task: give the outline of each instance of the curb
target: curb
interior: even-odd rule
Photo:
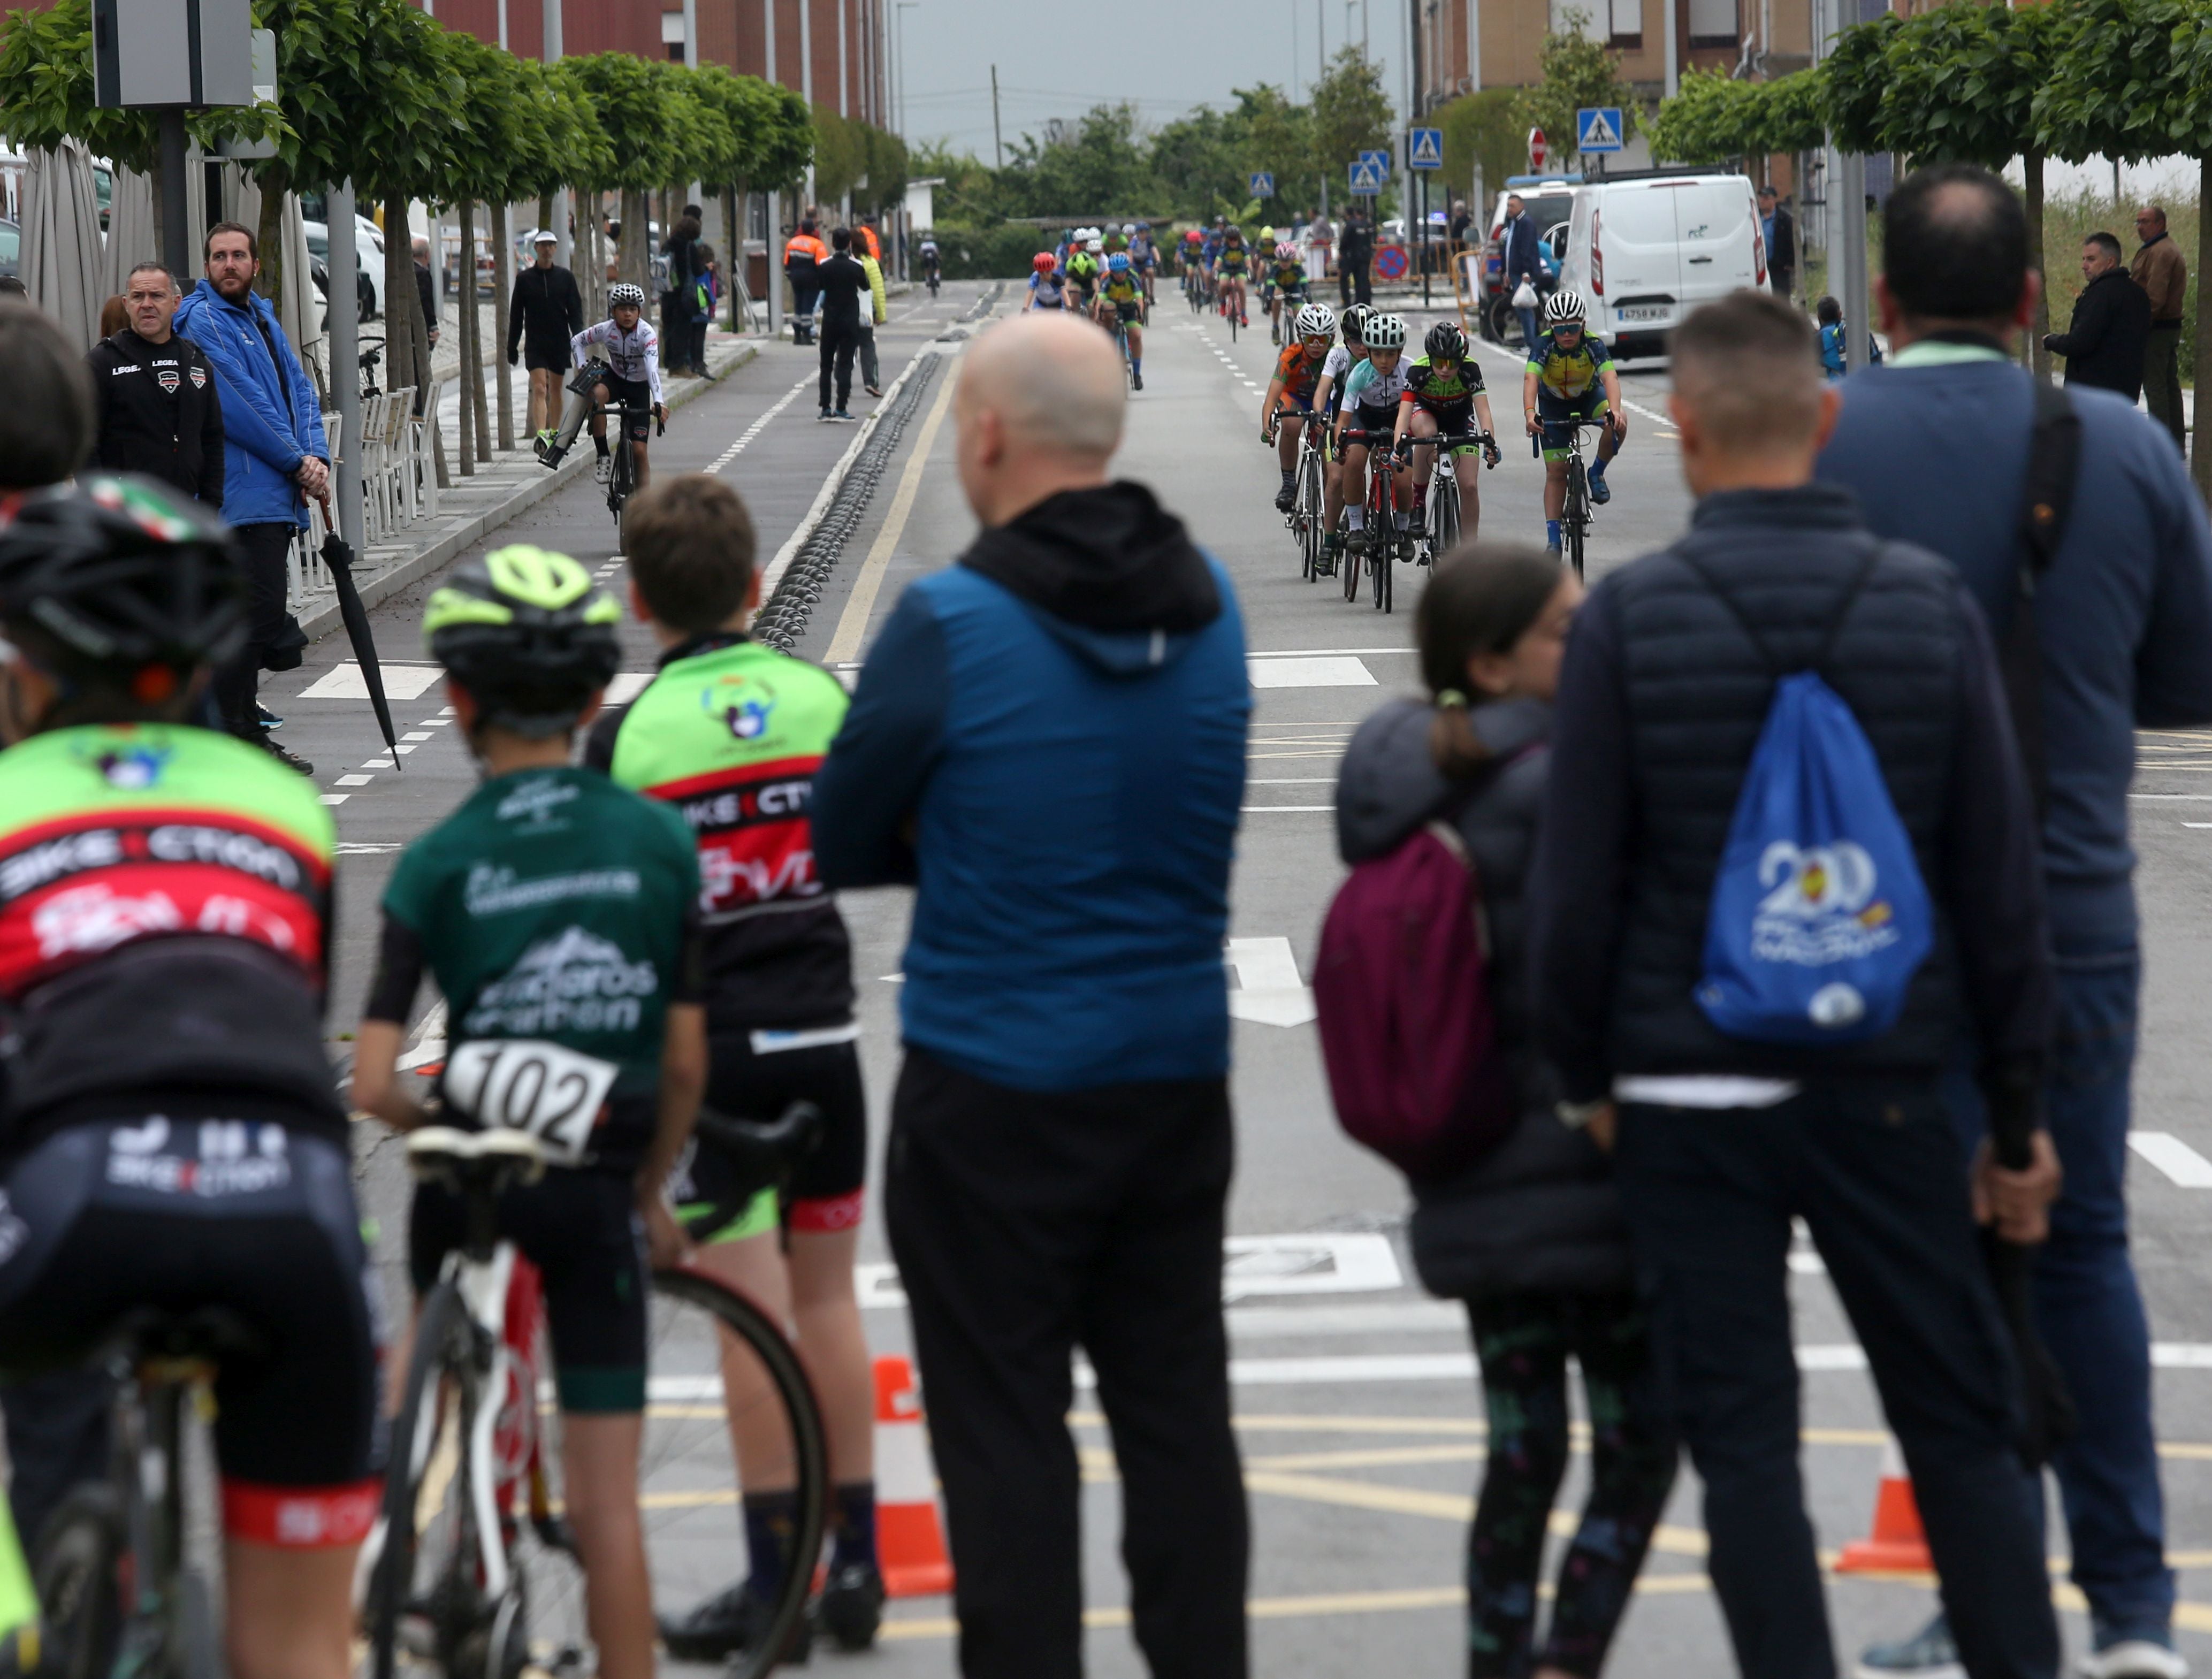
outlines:
[[[483,536],[497,529],[548,496],[585,475],[595,457],[588,451],[577,451],[557,469],[521,484],[501,502],[413,553],[357,583],[362,606],[372,607],[398,593],[446,565]],[[299,625],[312,643],[343,629],[343,617],[334,594],[298,616]],[[735,351],[714,368],[717,379],[750,362],[762,352],[759,341],[741,342]],[[688,405],[710,387],[705,380],[695,380],[665,392],[671,411]]]

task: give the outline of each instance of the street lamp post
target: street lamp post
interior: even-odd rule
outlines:
[[[907,59],[903,40],[904,12],[917,8],[921,0],[896,0],[895,15],[896,38],[898,131],[902,141],[911,141],[908,131],[907,101],[904,78]],[[908,212],[902,204],[899,212],[902,234],[899,251],[899,271],[902,278],[911,279],[908,250],[914,234]]]

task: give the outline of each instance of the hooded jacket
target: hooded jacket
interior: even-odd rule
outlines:
[[[814,782],[811,811],[817,868],[832,890],[902,882],[917,885],[900,1001],[904,1040],[970,1076],[1030,1092],[1224,1075],[1230,1037],[1223,954],[1231,863],[1244,782],[1249,699],[1242,623],[1225,574],[1141,486],[1127,483],[1054,496],[1006,525],[985,531],[957,564],[910,585],[875,640],[845,721]]]
[[[178,307],[173,331],[198,344],[214,370],[220,390],[225,455],[223,518],[233,526],[278,523],[307,526],[305,498],[295,476],[305,457],[330,458],[316,394],[266,299],[249,291],[245,304],[229,303],[204,277]]]
[[[1422,1283],[1439,1297],[1470,1299],[1510,1293],[1601,1293],[1628,1289],[1632,1277],[1628,1238],[1608,1162],[1586,1135],[1567,1129],[1555,1116],[1553,1083],[1535,1054],[1527,968],[1528,881],[1548,767],[1551,707],[1539,701],[1514,699],[1476,707],[1470,721],[1497,766],[1469,784],[1450,782],[1435,769],[1428,745],[1432,709],[1422,702],[1394,701],[1362,723],[1340,763],[1336,809],[1339,850],[1348,866],[1389,853],[1423,824],[1442,817],[1459,830],[1474,862],[1490,935],[1489,992],[1500,1050],[1508,1060],[1523,1118],[1504,1139],[1465,1172],[1415,1182],[1409,1239]]]

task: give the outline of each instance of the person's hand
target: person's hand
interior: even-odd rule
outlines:
[[[2039,1244],[2048,1237],[2048,1209],[2063,1189],[2063,1172],[2048,1131],[2039,1128],[2032,1135],[2030,1164],[2021,1171],[2010,1171],[1996,1162],[1990,1141],[1985,1137],[1976,1153],[1971,1179],[1973,1214],[1978,1224],[1993,1226],[2001,1238],[2021,1245]]]
[[[1263,423],[1261,430],[1261,440],[1265,446],[1273,446],[1276,440],[1276,427],[1271,423]]]
[[[2041,340],[2043,349],[2047,352],[2055,353],[2055,345],[2057,335],[2054,334],[2045,334]]]
[[[1493,470],[1499,465],[1502,459],[1502,450],[1492,437],[1486,437],[1483,446],[1484,455],[1486,469]]]
[[[511,368],[520,364],[520,352],[518,349],[509,350],[507,359]]]
[[[1583,1128],[1594,1142],[1604,1152],[1609,1154],[1613,1152],[1617,1133],[1617,1109],[1612,1102],[1608,1101],[1591,1113]]]
[[[656,1191],[641,1193],[639,1208],[643,1220],[648,1261],[655,1269],[670,1268],[681,1265],[690,1255],[691,1243],[665,1200]]]
[[[1534,410],[1528,410],[1524,412],[1524,424],[1527,434],[1532,436],[1540,435],[1543,427]]]
[[[1625,441],[1627,430],[1627,417],[1625,408],[1613,407],[1608,410],[1607,423],[1614,438],[1616,447]]]

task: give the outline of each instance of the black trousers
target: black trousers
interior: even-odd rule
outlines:
[[[1346,262],[1340,265],[1339,274],[1340,295],[1344,307],[1348,307],[1356,301],[1360,303],[1371,303],[1371,286],[1369,260],[1362,260],[1356,263]]]
[[[820,407],[831,408],[833,368],[835,378],[835,408],[842,411],[848,407],[853,379],[854,363],[859,343],[858,329],[851,324],[826,320],[821,322],[818,334]]]
[[[956,1568],[961,1670],[967,1679],[1077,1679],[1083,1670],[1079,1463],[1065,1419],[1073,1395],[1070,1357],[1079,1345],[1092,1363],[1121,1475],[1123,1539],[1134,1633],[1155,1679],[1239,1679],[1249,1671],[1244,1603],[1249,1558],[1248,1519],[1231,1413],[1219,1275],[1234,1144],[1224,1080],[1142,1084],[1051,1095],[1014,1092],[963,1074],[909,1046],[894,1102],[884,1195],[888,1232],[907,1293]]]
[[[690,366],[690,319],[693,306],[688,292],[668,291],[660,294],[662,328],[659,335],[665,369],[671,372],[683,371]]]
[[[1972,1679],[2053,1679],[2060,1652],[2035,1505],[2040,1488],[2019,1460],[2017,1366],[1972,1225],[1954,1134],[1934,1077],[1809,1080],[1798,1096],[1772,1108],[1711,1110],[1624,1105],[1617,1153],[1621,1190],[1641,1261],[1656,1287],[1656,1347],[1683,1437],[1705,1484],[1711,1573],[1745,1679],[1832,1679],[1837,1670],[1798,1463],[1799,1382],[1792,1349],[1787,1263],[1793,1214],[1805,1219],[1869,1360],[1887,1419],[1909,1467],[1961,1661]]]
[[[213,684],[216,703],[227,730],[257,742],[262,736],[252,714],[262,662],[286,632],[287,555],[297,528],[290,523],[255,523],[234,527],[243,551],[248,593],[249,632],[246,645],[237,659],[217,672]]]

